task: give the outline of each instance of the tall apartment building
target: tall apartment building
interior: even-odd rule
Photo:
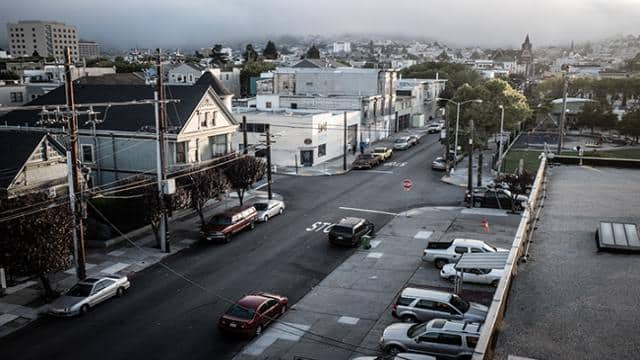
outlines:
[[[80,40],[78,43],[78,48],[79,58],[89,60],[98,58],[100,55],[99,49],[99,45],[97,42],[93,41]]]
[[[60,61],[64,61],[64,51],[65,47],[70,47],[73,61],[79,61],[78,38],[75,27],[59,22],[35,21],[19,21],[16,23],[7,23],[7,31],[10,51],[13,56],[30,56],[35,52],[44,57],[52,56]]]

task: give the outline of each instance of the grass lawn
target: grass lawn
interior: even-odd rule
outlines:
[[[533,150],[529,151],[523,150],[510,150],[506,155],[503,160],[502,171],[504,173],[513,173],[517,171],[519,164],[520,159],[524,159],[524,169],[531,173],[535,174],[538,169],[540,161],[538,157],[542,151],[540,150]]]
[[[606,150],[600,151],[596,149],[592,150],[588,148],[584,150],[583,155],[592,157],[617,158],[640,159],[640,147],[638,148],[631,148],[615,150]],[[577,151],[566,151],[561,153],[564,155],[570,155],[577,156]]]

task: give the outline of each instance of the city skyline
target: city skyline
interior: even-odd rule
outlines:
[[[518,47],[527,32],[536,46],[555,45],[601,39],[616,35],[640,34],[640,28],[635,21],[640,14],[640,8],[633,6],[634,0],[605,1],[601,0],[565,0],[562,5],[571,11],[558,11],[556,2],[548,1],[518,1],[490,0],[479,5],[471,1],[461,0],[444,3],[432,1],[400,0],[394,3],[394,12],[385,7],[371,8],[370,2],[355,0],[346,3],[330,0],[321,4],[304,1],[273,0],[266,2],[243,0],[214,5],[204,0],[188,0],[178,3],[162,0],[158,1],[142,0],[128,5],[99,2],[91,0],[80,3],[70,0],[62,0],[54,4],[43,0],[28,0],[5,5],[0,20],[4,24],[21,20],[48,20],[61,21],[76,27],[81,38],[95,40],[107,47],[123,48],[136,47],[169,47],[196,48],[216,42],[235,43],[252,40],[256,41],[287,35],[315,35],[338,37],[348,34],[365,37],[369,35],[431,39],[444,42],[453,46]],[[7,44],[6,26],[0,28],[0,44]]]

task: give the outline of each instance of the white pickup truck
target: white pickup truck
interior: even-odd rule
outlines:
[[[508,249],[498,248],[488,244],[483,241],[470,239],[454,239],[453,241],[445,242],[429,242],[426,249],[423,252],[422,260],[426,262],[433,262],[438,269],[442,269],[443,266],[448,263],[455,263],[464,253],[479,253],[502,252],[507,252]]]

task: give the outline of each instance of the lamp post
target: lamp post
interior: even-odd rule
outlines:
[[[501,172],[502,161],[503,155],[503,134],[504,114],[504,106],[502,105],[498,105],[501,110],[500,132],[499,149],[498,167],[497,172],[498,177],[500,176]]]
[[[480,103],[484,102],[480,99],[469,100],[461,102],[457,102],[450,99],[440,98],[436,98],[436,100],[445,100],[456,105],[457,109],[456,118],[455,134],[454,147],[454,163],[452,168],[452,172],[455,167],[457,158],[458,140],[459,123],[460,109],[461,105],[468,103]],[[445,158],[448,163],[449,160],[449,153],[448,155],[449,148],[447,151]],[[447,128],[447,137],[449,136]]]

